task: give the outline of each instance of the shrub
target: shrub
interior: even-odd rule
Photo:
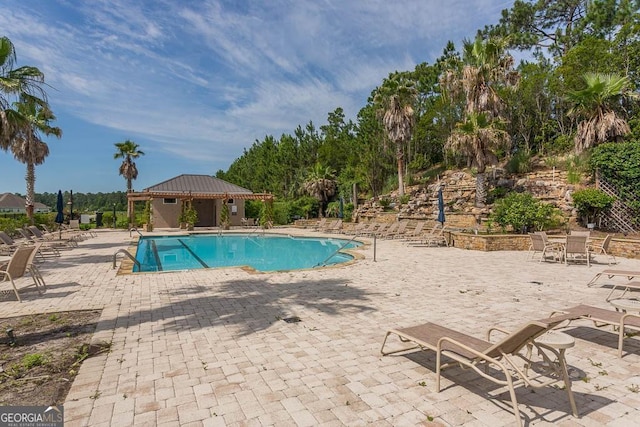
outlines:
[[[559,209],[549,204],[544,203],[536,199],[530,193],[510,193],[505,197],[497,201],[494,206],[494,209],[490,216],[490,220],[502,228],[503,232],[509,228],[516,233],[525,233],[532,230],[542,230],[558,226],[562,221],[562,216]]]
[[[506,187],[502,186],[498,186],[498,187],[491,188],[487,193],[487,203],[491,204],[495,203],[495,201],[503,198],[509,193],[509,189]]]
[[[329,217],[338,217],[339,215],[339,203],[338,201],[334,201],[327,204],[326,212],[326,216]]]
[[[560,165],[560,161],[556,155],[551,155],[544,158],[544,163],[547,167],[551,168],[556,167],[556,168]]]
[[[532,168],[531,161],[531,157],[528,153],[520,151],[514,154],[511,158],[506,165],[505,169],[510,173],[515,174],[521,174],[525,173],[530,172]]]
[[[250,218],[258,218],[260,214],[261,209],[263,202],[262,202],[258,200],[246,200],[245,203],[245,217]]]
[[[567,179],[568,183],[573,184],[579,184],[583,176],[589,173],[589,158],[586,153],[579,156],[569,156],[566,161],[567,175]]]
[[[152,229],[151,216],[151,209],[152,211],[151,205],[151,201],[147,200],[145,203],[145,207],[143,213],[143,220],[145,224],[147,224],[148,229]]]
[[[291,220],[290,209],[290,204],[287,202],[274,202],[272,203],[264,203],[266,204],[272,205],[271,212],[271,220],[273,224],[280,225],[288,224]],[[260,223],[263,224],[261,219]]]
[[[23,225],[27,223],[26,215],[22,215],[20,216],[14,216],[13,218],[7,217],[6,218],[0,217],[0,230],[5,232],[9,235],[13,237],[17,237],[15,232],[18,228],[22,228]]]
[[[415,172],[427,169],[430,165],[430,163],[425,154],[419,154],[414,157],[414,159],[409,162],[407,166],[408,170],[411,171]]]
[[[125,214],[117,219],[116,227],[120,229],[128,229],[129,227],[129,221]]]
[[[391,203],[391,199],[386,197],[382,197],[384,198],[380,198],[379,201],[380,205],[382,206],[384,210],[386,210],[390,207]]]
[[[344,219],[347,221],[351,221],[352,217],[353,217],[354,207],[353,203],[349,202],[344,204]]]
[[[299,217],[304,218],[308,218],[317,213],[319,208],[319,202],[316,198],[309,196],[305,196],[294,200],[288,203],[288,213],[290,218]]]
[[[112,227],[113,225],[113,218],[114,220],[113,213],[108,211],[103,213],[103,219],[102,217],[103,226],[108,227]]]
[[[554,139],[543,143],[544,151],[550,154],[559,154],[566,153],[570,151],[574,148],[574,141],[572,135],[559,135]]]
[[[263,228],[270,228],[273,226],[275,217],[274,208],[274,201],[267,201],[262,204],[262,208],[260,212],[259,224]],[[283,209],[278,209],[279,215],[282,215]]]
[[[572,193],[572,197],[574,206],[578,212],[579,217],[586,223],[596,223],[601,213],[606,211],[612,207],[615,197],[610,196],[601,190],[593,188],[587,188],[585,189],[576,191]]]

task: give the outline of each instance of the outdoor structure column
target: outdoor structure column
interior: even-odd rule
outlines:
[[[127,211],[129,224],[129,228],[133,227],[134,223],[133,224],[134,206],[134,201],[130,199],[128,199],[128,204]]]

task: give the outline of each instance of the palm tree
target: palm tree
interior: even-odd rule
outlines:
[[[62,129],[50,126],[50,122],[56,119],[48,104],[38,98],[26,95],[22,95],[21,101],[14,103],[14,110],[9,111],[9,117],[17,115],[21,118],[17,121],[18,126],[14,129],[11,146],[11,150],[17,160],[26,164],[26,209],[29,220],[33,225],[33,217],[35,197],[35,166],[44,163],[45,159],[49,154],[48,145],[39,138],[40,132],[48,136],[53,135],[59,138],[62,136]]]
[[[626,120],[618,116],[612,106],[623,97],[635,98],[639,95],[632,92],[629,77],[614,74],[592,73],[587,73],[582,76],[586,84],[586,88],[568,93],[568,100],[573,103],[573,107],[569,110],[568,114],[581,119],[578,125],[574,141],[576,154],[606,141],[618,142],[631,131]]]
[[[139,146],[135,142],[128,140],[114,144],[118,151],[114,155],[114,159],[124,158],[124,159],[119,169],[119,174],[125,178],[127,182],[127,192],[132,192],[132,181],[138,178],[138,171],[135,163],[133,160],[145,154],[143,151],[139,150]]]
[[[516,87],[520,75],[513,69],[514,61],[512,56],[506,52],[507,40],[500,38],[491,38],[487,40],[478,37],[472,42],[465,39],[463,49],[463,66],[461,70],[449,70],[442,75],[440,81],[445,94],[454,99],[460,93],[464,94],[466,118],[464,122],[458,123],[445,144],[445,149],[455,151],[467,158],[471,165],[477,167],[476,186],[476,205],[480,207],[486,203],[485,169],[487,165],[497,162],[495,148],[502,145],[510,146],[510,139],[507,133],[500,129],[503,102],[499,95],[499,89]]]
[[[11,41],[6,37],[0,37],[0,149],[7,150],[10,148],[13,138],[13,134],[21,123],[15,123],[22,119],[17,113],[9,114],[12,99],[19,99],[24,95],[28,95],[45,100],[45,94],[41,86],[44,81],[44,75],[37,67],[25,66],[14,69],[16,58],[15,48]]]
[[[395,144],[398,173],[398,192],[401,197],[404,193],[403,177],[404,175],[404,145],[411,140],[415,119],[413,106],[417,99],[417,91],[414,86],[414,82],[411,81],[406,73],[395,73],[383,82],[382,86],[377,89],[373,99],[378,116],[382,118],[382,122],[387,134],[389,140]]]
[[[513,70],[514,60],[512,56],[506,52],[507,40],[502,38],[491,38],[487,40],[477,37],[474,41],[464,40],[463,45],[463,65],[462,70],[447,70],[440,79],[441,85],[447,94],[454,95],[462,91],[465,97],[465,110],[467,114],[476,113],[484,113],[488,119],[499,117],[502,109],[502,101],[497,90],[502,87],[516,87],[520,76],[517,71]]]
[[[139,146],[134,141],[126,140],[123,142],[115,143],[115,145],[118,150],[114,155],[114,159],[124,158],[124,159],[119,169],[119,174],[125,178],[127,182],[127,193],[132,192],[132,180],[137,179],[138,171],[135,162],[132,160],[145,154],[143,151],[139,150]],[[131,206],[128,202],[127,207],[127,215],[129,219],[129,225],[133,224],[133,216],[134,212],[131,210]]]
[[[304,191],[311,196],[319,200],[319,217],[323,217],[325,207],[329,199],[336,193],[337,187],[335,179],[335,172],[329,167],[323,167],[319,162],[314,167],[310,172],[303,186]]]
[[[445,150],[459,154],[471,160],[471,165],[477,167],[476,184],[476,195],[475,202],[477,207],[483,207],[486,202],[486,180],[485,173],[487,165],[494,164],[497,160],[495,152],[498,148],[510,148],[511,140],[507,132],[498,128],[496,120],[490,121],[484,113],[470,113],[464,122],[458,124],[456,128],[448,138],[445,144]]]

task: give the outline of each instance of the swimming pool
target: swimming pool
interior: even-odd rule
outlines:
[[[152,272],[240,266],[247,266],[262,272],[313,268],[318,266],[339,264],[352,260],[353,256],[341,250],[361,246],[360,242],[343,239],[325,238],[295,237],[284,235],[228,234],[200,234],[173,236],[144,236],[139,240],[135,259],[141,264],[134,266],[133,272]]]

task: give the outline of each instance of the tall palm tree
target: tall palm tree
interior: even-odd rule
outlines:
[[[458,124],[456,128],[448,138],[445,144],[445,150],[459,154],[471,160],[471,165],[477,167],[476,182],[476,192],[475,205],[482,208],[486,202],[486,179],[485,172],[487,166],[497,161],[495,151],[499,148],[509,149],[511,142],[508,133],[498,127],[496,120],[489,120],[484,113],[470,113],[464,122]]]
[[[458,123],[445,144],[445,149],[455,151],[467,158],[471,165],[477,167],[476,184],[476,206],[484,206],[486,199],[486,183],[485,174],[486,166],[497,162],[495,147],[502,145],[510,145],[509,135],[500,128],[503,102],[499,94],[500,88],[514,88],[519,80],[519,74],[513,70],[514,61],[512,56],[506,52],[507,40],[500,38],[492,38],[485,40],[478,36],[473,42],[465,40],[463,48],[463,65],[461,69],[447,71],[441,76],[440,83],[448,97],[455,99],[457,94],[463,94],[465,99],[465,108],[466,118],[464,122]]]
[[[45,94],[41,86],[44,82],[44,75],[38,68],[30,66],[23,66],[15,69],[16,55],[14,46],[8,38],[4,36],[0,38],[0,149],[8,150],[12,144],[13,134],[21,123],[15,123],[22,119],[19,114],[7,114],[10,109],[13,100],[17,100],[23,95],[29,95],[45,100]]]
[[[515,87],[519,80],[519,73],[513,69],[514,63],[513,57],[506,52],[507,40],[503,38],[492,38],[485,40],[478,36],[474,41],[464,40],[463,45],[463,66],[461,70],[448,70],[441,76],[440,83],[444,90],[451,95],[462,92],[465,97],[465,110],[467,114],[476,113],[484,113],[488,119],[499,117],[502,109],[502,101],[497,90],[502,87]]]
[[[114,155],[114,159],[118,159],[120,158],[124,159],[119,169],[119,174],[124,177],[127,182],[127,192],[132,192],[132,181],[138,178],[138,171],[135,163],[133,160],[145,154],[143,151],[139,150],[139,146],[134,141],[126,140],[123,142],[115,143],[117,151]]]
[[[608,141],[618,142],[631,131],[626,120],[618,115],[612,106],[623,97],[637,98],[638,94],[632,93],[630,80],[626,77],[614,74],[592,73],[587,73],[582,76],[587,86],[582,90],[570,92],[567,99],[573,103],[573,107],[569,110],[568,114],[580,119],[574,139],[575,150],[577,154],[589,148]]]
[[[395,144],[398,173],[398,192],[401,197],[404,193],[403,177],[404,175],[404,146],[411,140],[413,128],[415,124],[414,109],[414,105],[417,100],[417,91],[414,86],[414,82],[410,80],[408,74],[404,73],[395,73],[383,82],[382,86],[377,89],[373,100],[378,115],[381,119],[389,140]]]
[[[29,220],[33,225],[33,217],[35,197],[35,166],[44,163],[45,159],[49,154],[49,149],[47,144],[41,140],[39,133],[49,136],[53,135],[59,138],[62,136],[62,130],[58,127],[51,126],[50,122],[56,119],[48,104],[38,98],[23,94],[20,101],[14,103],[14,109],[8,113],[10,118],[15,113],[21,117],[13,133],[11,150],[17,160],[26,164],[26,210]]]
[[[323,167],[320,163],[316,163],[314,167],[310,172],[303,186],[305,192],[319,201],[319,217],[323,217],[326,204],[333,195],[335,195],[337,189],[337,185],[335,179],[335,172],[329,167]]]

